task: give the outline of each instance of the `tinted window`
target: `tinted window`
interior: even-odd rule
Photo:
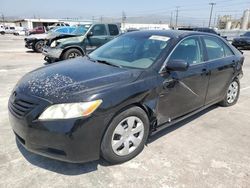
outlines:
[[[97,25],[96,25],[92,28],[91,32],[92,31],[94,36],[96,36],[107,35],[106,28],[104,24],[99,24]]]
[[[212,37],[204,37],[204,40],[207,51],[208,59],[209,60],[219,59],[224,57],[224,51],[223,44],[218,38]]]
[[[109,31],[111,36],[114,36],[119,34],[119,31],[116,25],[110,24],[108,25]]]
[[[170,60],[183,60],[189,63],[190,64],[194,64],[201,63],[203,58],[202,57],[202,56],[199,39],[195,37],[194,37],[183,40],[183,41],[179,44],[170,57]]]
[[[225,50],[225,55],[226,57],[234,55],[234,54],[230,48],[223,42],[224,52]]]

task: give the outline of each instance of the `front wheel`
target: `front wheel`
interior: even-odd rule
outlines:
[[[144,110],[138,107],[132,107],[122,112],[114,118],[107,130],[103,138],[101,146],[102,157],[111,164],[115,164],[125,162],[133,158],[139,154],[143,150],[149,131],[149,121],[147,115]]]
[[[228,87],[227,92],[223,100],[223,101],[220,102],[220,105],[225,107],[234,105],[238,100],[240,92],[240,84],[239,79],[235,78],[237,79],[235,79],[230,83]]]
[[[63,53],[62,58],[63,60],[77,58],[75,57],[83,56],[82,52],[80,50],[73,48],[71,49],[70,49],[64,52],[64,55]]]
[[[42,40],[40,40],[36,42],[34,46],[33,50],[39,53],[41,53],[44,45],[44,41]]]

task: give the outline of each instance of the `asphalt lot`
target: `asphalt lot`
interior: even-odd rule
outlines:
[[[227,108],[213,106],[195,116],[164,130],[151,138],[148,144],[140,155],[128,162],[120,165],[110,166],[103,160],[96,161],[84,164],[73,164],[61,162],[46,158],[29,152],[22,148],[16,141],[8,120],[7,101],[12,89],[16,83],[25,73],[39,67],[44,66],[43,56],[25,49],[23,38],[9,35],[4,36],[0,36],[0,138],[0,187],[118,187],[210,187],[223,187],[227,188],[234,187],[250,187],[250,51],[244,51],[246,59],[244,66],[244,76],[241,81],[241,94],[238,103],[234,106]]]

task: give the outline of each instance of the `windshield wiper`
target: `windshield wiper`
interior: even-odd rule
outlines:
[[[101,63],[112,66],[122,68],[122,66],[114,64],[104,60],[94,60],[97,62]]]
[[[93,62],[96,62],[96,60],[90,57],[88,53],[85,54],[85,55],[88,59],[89,60]]]

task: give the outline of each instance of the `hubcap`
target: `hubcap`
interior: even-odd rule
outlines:
[[[120,156],[124,156],[129,154],[135,150],[141,143],[144,135],[144,126],[142,121],[138,118],[134,116],[130,116],[119,123],[115,129],[112,136],[112,143],[111,141],[113,151],[118,155]]]
[[[230,104],[234,102],[237,97],[238,92],[238,88],[239,86],[237,82],[235,81],[233,81],[230,85],[228,89],[227,96],[227,102]]]
[[[43,42],[39,42],[37,45],[37,49],[38,51],[42,51],[42,46],[43,48],[44,44]]]
[[[79,56],[79,54],[74,52],[70,53],[68,57],[69,59],[74,58]]]

